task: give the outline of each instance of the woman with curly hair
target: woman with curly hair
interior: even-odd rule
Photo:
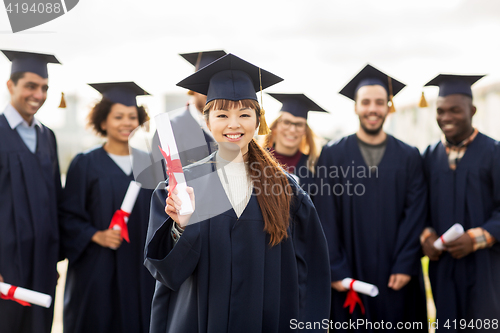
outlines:
[[[127,223],[129,242],[123,242],[121,230],[108,229],[115,212],[119,210],[130,183],[133,179],[131,158],[129,154],[128,137],[134,129],[149,119],[145,107],[136,105],[136,96],[149,94],[132,82],[90,84],[103,94],[103,98],[93,108],[88,116],[88,124],[97,134],[107,139],[102,147],[76,155],[69,168],[61,207],[62,241],[64,253],[69,260],[65,292],[64,313],[64,331],[74,333],[106,333],[117,332],[144,333],[149,331],[150,306],[154,290],[155,282],[143,265],[143,252],[149,215],[149,204],[152,191],[141,189]],[[134,159],[139,156],[134,151]]]
[[[297,184],[253,138],[256,130],[261,134],[268,132],[263,110],[257,101],[256,92],[283,80],[233,55],[228,54],[180,82],[179,86],[208,95],[204,112],[208,127],[219,145],[219,150],[206,158],[185,168],[184,172],[194,210],[193,215],[179,215],[181,204],[177,187],[172,191],[161,182],[152,197],[150,223],[146,248],[146,266],[161,284],[155,294],[152,313],[151,332],[199,333],[250,332],[287,332],[295,330],[306,322],[320,322],[328,317],[330,294],[329,263],[325,238],[313,204],[307,195]],[[320,327],[316,324],[311,332],[326,332],[326,327]]]

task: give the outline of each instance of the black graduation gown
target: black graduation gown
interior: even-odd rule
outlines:
[[[51,130],[44,126],[42,130],[37,127],[37,147],[34,154],[29,150],[15,129],[11,129],[3,113],[0,117],[0,272],[6,283],[48,294],[54,297],[57,278],[57,263],[59,255],[59,237],[57,207],[61,189],[60,177],[55,136]],[[0,299],[0,331],[5,332],[50,332],[53,315],[53,305],[48,309],[38,306],[24,307],[15,302]]]
[[[183,166],[185,166],[201,160],[217,150],[217,142],[207,133],[202,129],[197,121],[191,115],[188,105],[182,112],[175,111],[171,113],[171,122],[179,153],[179,158]],[[154,184],[151,188],[155,188],[158,184],[166,179],[166,171],[162,155],[158,148],[160,144],[157,132],[155,132],[152,142],[152,156],[156,163],[146,170],[147,176],[142,178],[155,178],[151,181],[146,182]],[[161,297],[154,297],[152,307],[152,312],[156,312],[155,308],[158,307],[161,312],[164,305],[156,303],[164,298],[160,296]],[[156,287],[155,294],[164,294],[168,292],[167,288],[158,281]],[[156,170],[160,170],[158,165],[161,165],[162,172],[160,173]],[[155,323],[156,329],[160,326],[158,322]],[[156,176],[152,177],[149,175],[153,172]],[[160,317],[156,316],[157,321]],[[154,168],[156,171],[151,172]]]
[[[349,277],[376,285],[380,293],[374,298],[359,294],[367,314],[362,314],[358,305],[351,316],[343,306],[347,293],[340,293],[332,289],[332,306],[331,319],[337,322],[346,322],[350,320],[365,319],[371,322],[391,321],[395,329],[397,322],[411,322],[420,321],[426,328],[426,306],[421,277],[419,234],[425,222],[426,206],[426,190],[421,157],[417,149],[409,146],[388,134],[386,151],[378,167],[378,173],[374,172],[370,175],[358,145],[356,135],[352,135],[325,146],[320,156],[316,175],[319,194],[315,196],[315,204],[329,245],[332,281],[337,281]],[[398,273],[412,275],[411,281],[398,292],[388,288],[389,276]],[[361,331],[372,331],[365,326]]]
[[[307,161],[310,155],[302,154],[301,158],[295,167],[295,174],[299,179],[299,184],[311,197],[313,199],[316,190],[315,183],[314,175],[307,167]]]
[[[196,200],[196,209],[190,221],[202,221],[187,226],[178,243],[174,247],[170,232],[173,222],[164,212],[167,193],[161,183],[154,193],[151,205],[151,213],[146,250],[146,265],[163,287],[155,293],[155,301],[158,306],[152,312],[151,332],[193,333],[198,332],[220,333],[229,332],[290,332],[290,319],[301,321],[320,321],[328,317],[330,302],[330,282],[327,244],[315,210],[308,196],[291,180],[295,194],[292,204],[289,237],[276,246],[270,248],[268,234],[263,231],[263,219],[255,196],[252,196],[239,220],[232,208],[218,214],[210,212],[210,208],[226,200],[224,207],[230,206],[215,169],[213,154],[205,163],[201,162],[184,170],[188,184],[194,188]],[[196,179],[209,174],[210,178],[198,183]]]
[[[135,333],[149,331],[150,308],[155,282],[143,265],[143,251],[146,237],[149,206],[152,190],[141,189],[128,222],[130,243],[123,241],[120,247],[116,250],[104,248],[90,240],[96,231],[108,229],[114,212],[120,207],[133,175],[126,175],[102,147],[92,151],[77,155],[69,167],[61,212],[62,230],[62,242],[69,261],[65,293],[64,322],[65,332],[77,333],[82,332],[94,333],[126,332]]]
[[[307,162],[309,155],[301,153],[301,157],[295,166],[289,166],[288,170],[292,176],[296,177],[297,183],[301,186],[304,191],[310,195],[311,199],[313,199],[313,195],[316,191],[316,187],[314,178],[314,174],[307,168]],[[273,149],[268,149],[272,155],[275,150]],[[276,161],[277,160],[275,156]]]
[[[477,227],[481,227],[488,231],[496,240],[500,240],[500,148],[498,143],[480,132],[467,149],[465,154],[454,171],[450,169],[445,148],[441,142],[428,147],[424,154],[424,165],[429,187],[430,224],[439,236],[455,223],[461,223],[465,230]],[[444,251],[439,260],[430,262],[429,273],[440,329],[450,319],[450,332],[455,331],[452,321],[457,320],[457,326],[460,319],[466,319],[468,325],[471,319],[495,319],[500,323],[500,243],[497,242],[493,247],[476,251],[461,259],[454,259]]]

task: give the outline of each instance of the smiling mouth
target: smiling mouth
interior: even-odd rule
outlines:
[[[447,125],[443,125],[442,128],[444,130],[450,130],[454,128],[455,126],[452,124],[445,124]]]
[[[380,117],[378,116],[369,116],[365,118],[370,122],[375,122],[380,120]]]
[[[39,107],[40,105],[40,103],[39,102],[29,101],[28,100],[28,104],[31,106],[35,107]]]
[[[235,141],[240,139],[243,135],[244,134],[241,133],[237,134],[224,134],[225,137],[230,141]]]

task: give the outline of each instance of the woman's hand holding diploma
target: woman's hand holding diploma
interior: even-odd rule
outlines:
[[[178,214],[181,208],[182,202],[179,197],[178,189],[176,188],[171,192],[168,190],[171,188],[167,186],[167,191],[169,191],[169,196],[167,197],[166,202],[165,212],[176,222],[181,229],[184,229],[188,223],[192,213],[185,215]],[[194,191],[192,187],[186,187],[186,192],[188,193],[193,209],[193,213],[195,208],[195,198]]]

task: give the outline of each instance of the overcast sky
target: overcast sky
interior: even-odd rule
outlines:
[[[274,92],[303,92],[332,112],[330,116],[316,116],[311,118],[312,127],[320,129],[333,124],[352,131],[356,128],[352,102],[336,93],[368,62],[409,85],[395,99],[396,106],[418,102],[422,85],[440,72],[476,74],[488,72],[489,76],[479,82],[478,86],[500,81],[500,40],[500,2],[487,0],[405,0],[295,1],[246,1],[96,0],[81,0],[75,8],[60,18],[24,32],[12,34],[6,12],[0,9],[0,46],[5,49],[24,50],[55,54],[64,65],[49,67],[51,94],[39,115],[49,124],[54,115],[51,111],[58,104],[59,92],[76,93],[91,100],[99,95],[84,84],[90,82],[133,80],[154,95],[184,91],[174,85],[192,72],[192,67],[176,54],[202,50],[223,49],[282,77],[285,81],[267,90]],[[0,57],[0,77],[8,78],[10,67],[6,58]],[[281,105],[266,97],[263,105],[269,113]],[[154,110],[157,105],[152,98],[144,98],[144,102]],[[426,88],[426,95],[433,96],[438,92],[435,88]],[[3,105],[8,101],[5,90],[0,96]]]

